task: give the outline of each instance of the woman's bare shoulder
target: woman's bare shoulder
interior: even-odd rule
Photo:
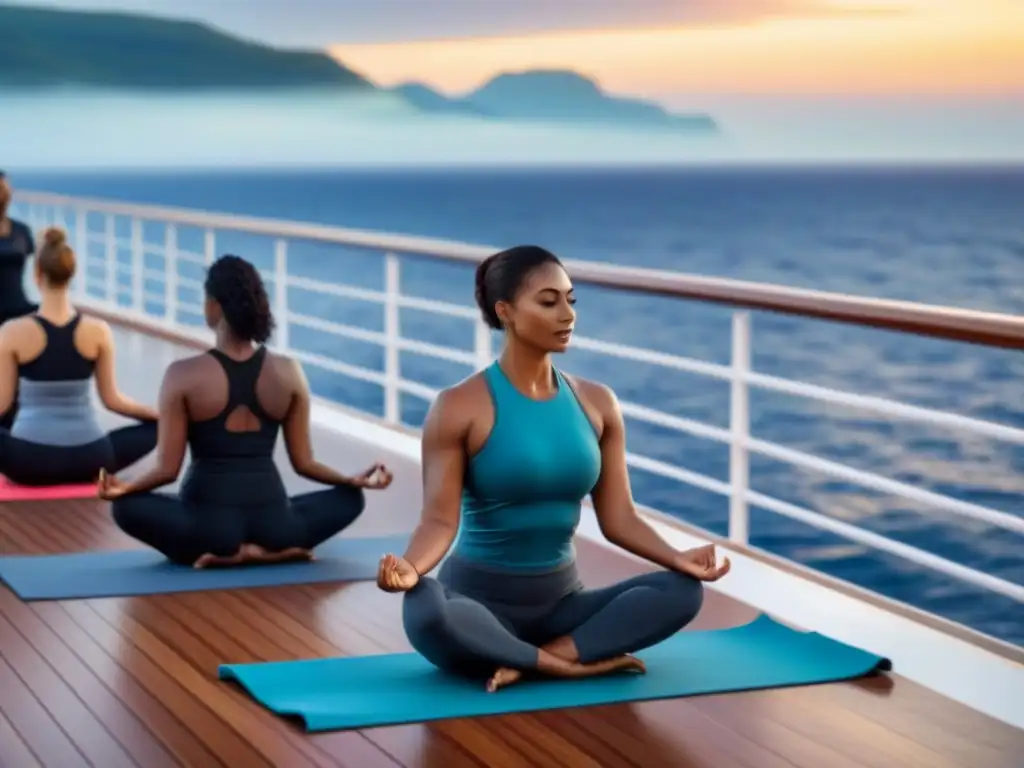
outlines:
[[[43,330],[31,315],[26,315],[5,321],[0,327],[0,347],[12,351],[20,350],[27,346],[31,348],[40,343],[45,337]]]
[[[444,400],[445,408],[470,408],[486,402],[489,395],[489,390],[483,372],[475,372],[459,382],[441,390],[436,400]]]
[[[0,327],[0,338],[11,338],[21,335],[26,329],[33,328],[38,328],[38,323],[29,315],[19,316],[5,321]]]
[[[427,418],[428,422],[436,424],[440,422],[460,429],[468,427],[488,404],[489,392],[483,372],[476,372],[459,382],[441,390],[433,402]]]
[[[617,396],[612,388],[602,383],[563,373],[563,375],[581,398],[604,415],[617,410],[618,406]]]
[[[80,312],[79,328],[87,332],[101,334],[107,336],[112,336],[112,329],[107,321],[99,317]]]
[[[218,365],[211,355],[204,352],[175,360],[169,364],[164,374],[164,383],[183,387],[187,387],[197,382],[202,382],[219,369]]]

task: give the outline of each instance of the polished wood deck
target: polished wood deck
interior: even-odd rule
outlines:
[[[372,584],[334,584],[112,599],[24,603],[0,585],[0,767],[5,768],[97,766],[281,767],[476,766],[515,768],[522,766],[674,766],[839,768],[846,766],[979,768],[1017,765],[1024,748],[1024,734],[892,674],[849,683],[532,714],[460,720],[309,736],[262,709],[234,687],[215,679],[219,663],[408,651],[400,620],[401,598],[379,592]],[[0,554],[59,552],[136,546],[113,526],[104,502],[55,502],[0,504]],[[352,534],[409,530],[418,512],[418,468],[391,458],[397,480],[391,490],[375,495]],[[594,585],[612,582],[644,567],[589,542],[579,543],[583,576]],[[694,628],[736,625],[756,616],[754,609],[711,592]],[[378,458],[368,447],[327,434],[317,434],[318,451],[343,466],[355,468]],[[137,371],[125,387],[143,398],[156,387]],[[147,340],[147,357],[184,353]],[[286,480],[295,492],[306,487],[286,471]]]

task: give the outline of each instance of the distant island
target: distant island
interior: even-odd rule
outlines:
[[[321,87],[372,89],[372,84],[322,52],[282,50],[236,38],[204,24],[117,12],[79,11],[0,4],[0,87],[35,88],[78,86],[147,91],[185,91],[223,89],[257,89]]]
[[[286,50],[233,36],[203,23],[119,12],[66,10],[0,4],[0,30],[4,30],[0,53],[0,89],[25,91],[73,87],[158,94],[221,91],[274,91],[316,88],[348,92],[389,92],[424,114],[450,114],[490,120],[606,125],[708,134],[719,132],[713,117],[703,114],[676,115],[651,102],[606,94],[595,81],[569,70],[540,70],[498,75],[475,91],[460,98],[448,98],[420,82],[389,89],[382,88],[321,51]]]
[[[393,90],[425,112],[469,115],[493,119],[585,123],[611,123],[634,127],[664,128],[711,133],[718,132],[718,126],[711,116],[704,114],[673,114],[653,102],[609,95],[593,80],[575,72],[564,70],[534,70],[498,75],[468,95],[457,98],[449,98],[421,83],[410,83],[399,86]]]

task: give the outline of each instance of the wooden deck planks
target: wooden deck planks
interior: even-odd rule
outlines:
[[[0,716],[3,766],[214,766],[513,766],[697,766],[726,764],[753,768],[843,766],[1009,766],[1024,745],[1021,733],[897,677],[881,676],[854,683],[500,717],[311,735],[266,712],[238,690],[215,679],[218,664],[409,650],[400,622],[401,600],[365,584],[319,585],[92,600],[24,603],[0,587]],[[38,553],[135,546],[114,528],[104,503],[89,501],[7,504],[0,511],[0,552]],[[579,556],[585,579],[597,586],[642,571],[643,566],[583,541]],[[753,609],[712,593],[696,626],[722,626],[750,620]]]
[[[607,766],[611,768],[666,766],[733,766],[751,768],[874,766],[881,768],[1009,768],[1024,751],[1024,734],[894,675],[841,684],[310,735],[260,708],[239,690],[215,679],[218,664],[407,651],[409,647],[401,627],[401,598],[380,593],[372,584],[321,584],[289,587],[26,604],[0,585],[0,767],[7,768],[97,766],[260,766],[433,767]],[[95,500],[0,504],[0,554],[62,552],[137,546],[113,526],[107,505]],[[318,452],[352,470],[381,457],[396,469],[396,484],[384,494],[371,494],[367,511],[348,533],[356,535],[410,531],[419,507],[419,467],[375,453],[371,447],[318,431],[315,440]],[[587,583],[600,586],[642,571],[644,566],[589,542],[579,543],[580,568]],[[732,626],[754,618],[756,610],[711,591],[693,628]],[[156,383],[135,371],[122,379],[133,396],[144,398]],[[283,469],[289,489],[296,493],[311,486]],[[146,347],[166,345],[158,354],[170,359],[185,352],[152,339]]]

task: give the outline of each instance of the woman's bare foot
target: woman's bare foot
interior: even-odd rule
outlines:
[[[240,548],[241,563],[257,563],[262,562],[268,553],[261,547],[257,545],[249,543],[243,543]]]
[[[575,679],[599,676],[620,672],[646,673],[646,667],[643,661],[636,657],[628,654],[587,664],[567,662],[542,651],[540,657],[539,670],[553,677]],[[523,676],[523,672],[514,668],[500,667],[487,682],[486,689],[491,693],[520,681]]]
[[[541,651],[549,653],[558,658],[570,663],[577,663],[579,660],[579,655],[572,636],[566,635],[541,646]]]
[[[314,559],[312,551],[297,547],[293,547],[280,551],[270,552],[258,545],[250,544],[244,544],[242,548],[245,553],[243,561],[252,563],[269,564],[303,560],[308,561]]]
[[[543,673],[554,677],[571,678],[581,678],[597,676],[618,672],[633,672],[642,674],[646,672],[645,664],[641,660],[634,656],[626,654],[590,663],[568,662],[548,652],[541,650],[538,659],[538,669]]]
[[[590,677],[619,672],[633,672],[641,674],[646,673],[646,667],[643,661],[632,655],[624,654],[624,655],[592,663],[572,665],[576,668],[574,677]]]
[[[278,563],[294,561],[311,561],[315,559],[312,551],[297,547],[293,547],[277,552],[268,552],[264,551],[258,562],[271,563]]]
[[[216,567],[227,567],[237,565],[243,562],[243,550],[241,547],[238,552],[231,556],[220,556],[210,553],[206,553],[199,557],[192,566],[196,569],[200,569]]]
[[[216,567],[226,567],[244,564],[268,564],[292,561],[311,561],[315,559],[312,551],[297,547],[289,548],[279,552],[269,552],[258,545],[246,543],[241,545],[238,552],[230,557],[218,556],[208,553],[201,556],[193,565],[197,569]]]
[[[516,669],[503,667],[498,669],[492,677],[487,681],[487,691],[492,693],[497,691],[499,688],[506,687],[520,680],[522,676],[522,672]]]

